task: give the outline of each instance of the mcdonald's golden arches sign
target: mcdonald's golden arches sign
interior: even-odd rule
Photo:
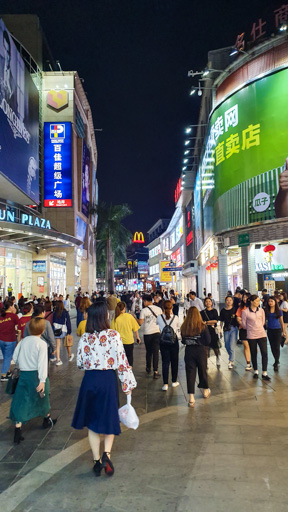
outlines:
[[[145,243],[143,232],[135,232],[134,235],[133,239],[133,243]]]

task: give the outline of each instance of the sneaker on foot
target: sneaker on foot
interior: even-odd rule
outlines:
[[[220,359],[218,356],[216,359],[216,366],[220,368]]]
[[[153,378],[156,379],[160,378],[161,376],[161,374],[157,371],[158,372],[154,371],[154,373]]]
[[[1,382],[7,382],[8,381],[8,377],[5,375],[6,376],[1,376]]]
[[[60,360],[56,362],[56,366],[64,365],[62,364],[64,363]]]
[[[252,367],[250,363],[247,363],[245,370],[248,371],[252,370]]]
[[[272,379],[267,375],[263,375],[262,373],[262,380],[269,381]]]
[[[254,373],[253,378],[254,379],[258,379],[258,373]]]
[[[179,386],[179,382],[177,380],[176,382],[172,382],[172,387],[174,387],[174,388]]]
[[[13,372],[9,371],[6,373],[6,377],[9,378],[11,377],[12,373]]]
[[[50,357],[50,362],[54,362],[57,361],[56,357],[52,357],[51,359]]]
[[[74,357],[74,354],[71,354],[70,358],[69,356],[69,362],[73,361]]]
[[[229,360],[228,369],[233,369],[234,367],[234,363],[230,361]]]
[[[162,388],[163,391],[167,391],[168,389],[168,384],[164,384]]]

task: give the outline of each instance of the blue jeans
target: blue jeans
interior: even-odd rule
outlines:
[[[77,313],[76,324],[78,328],[79,323],[84,319],[84,315],[83,314],[80,310],[81,309],[77,309]]]
[[[235,349],[237,341],[238,330],[237,327],[230,326],[232,327],[229,331],[224,331],[224,335],[225,347],[228,353],[229,359],[230,362],[234,362],[235,356]]]
[[[10,367],[11,362],[12,358],[16,345],[16,341],[14,342],[5,342],[1,340],[0,341],[0,347],[4,358],[2,367],[1,372],[3,375],[7,373]]]

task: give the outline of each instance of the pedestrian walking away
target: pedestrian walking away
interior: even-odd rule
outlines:
[[[147,374],[151,374],[151,369],[152,359],[153,357],[153,363],[154,379],[158,379],[160,375],[158,371],[159,357],[159,353],[160,331],[159,327],[156,322],[157,317],[162,314],[162,309],[152,304],[152,296],[149,294],[145,294],[143,297],[143,303],[144,307],[141,311],[140,318],[138,322],[140,326],[144,323],[144,340],[146,351],[146,370]]]
[[[207,358],[210,353],[210,348],[213,349],[214,353],[216,357],[216,365],[219,370],[220,368],[220,352],[219,345],[220,343],[218,334],[216,330],[217,325],[219,316],[217,310],[213,307],[211,298],[207,297],[204,302],[205,309],[200,312],[203,322],[207,325],[210,334],[211,342],[209,346],[206,350],[207,350]]]
[[[49,389],[49,378],[47,377],[48,359],[46,342],[40,338],[45,328],[45,319],[37,317],[30,320],[29,324],[30,336],[23,338],[16,348],[13,356],[15,361],[19,366],[20,372],[20,376],[11,405],[9,418],[15,423],[14,443],[18,444],[24,440],[21,429],[23,424],[34,418],[41,416],[43,417],[43,428],[51,427],[57,421],[51,419],[50,412]]]
[[[247,330],[247,337],[249,344],[251,355],[252,364],[254,372],[253,379],[258,379],[257,349],[257,345],[259,346],[262,360],[262,379],[267,381],[271,380],[267,373],[268,358],[267,351],[267,339],[266,332],[264,328],[266,319],[264,310],[260,306],[260,298],[255,294],[250,296],[250,304],[248,308],[242,312],[241,323],[243,328]]]
[[[139,324],[136,320],[130,313],[126,313],[126,303],[122,302],[119,302],[116,307],[115,312],[115,317],[112,321],[111,328],[119,333],[122,341],[129,364],[132,369],[133,365],[133,361],[134,339],[134,332],[137,337],[137,342],[140,343],[140,340],[138,332],[140,328]]]
[[[279,309],[278,303],[275,297],[269,297],[268,302],[265,308],[265,312],[267,329],[267,333],[272,353],[274,357],[274,362],[273,367],[275,372],[278,372],[280,361],[280,348],[283,336],[283,341],[282,346],[285,343],[287,334],[285,333],[285,329],[283,319],[283,311]]]
[[[248,371],[252,370],[251,361],[251,357],[249,344],[247,338],[247,330],[243,328],[242,323],[242,314],[244,310],[246,310],[250,303],[250,298],[251,294],[249,292],[245,292],[242,297],[242,300],[239,307],[236,312],[237,322],[238,322],[239,334],[239,339],[242,341],[244,349],[244,356],[246,360],[246,366],[245,370]]]
[[[60,355],[61,339],[63,339],[67,336],[71,335],[71,323],[69,313],[65,310],[63,301],[57,301],[56,303],[55,310],[53,314],[53,329],[56,342],[56,356],[57,360],[56,362],[56,366],[59,366],[63,364],[61,360]],[[68,353],[68,358],[70,362],[74,359],[74,354],[71,353],[71,346],[65,345]]]
[[[188,311],[186,318],[181,327],[181,340],[185,347],[185,355],[184,357],[187,383],[187,389],[189,396],[188,407],[194,407],[195,403],[195,389],[196,373],[198,368],[199,383],[197,387],[201,389],[204,398],[209,398],[211,391],[208,384],[206,347],[210,345],[211,340],[208,328],[204,323],[198,309],[196,307],[192,306]]]
[[[11,299],[4,302],[3,307],[1,311],[0,320],[0,346],[3,356],[3,362],[1,372],[1,382],[7,381],[11,373],[10,370],[10,366],[12,358],[16,345],[16,331],[18,324],[19,319],[16,313],[15,307]]]
[[[177,381],[178,373],[179,351],[179,339],[181,338],[179,320],[178,316],[173,314],[173,305],[171,300],[166,300],[163,304],[164,314],[158,315],[156,322],[160,330],[160,348],[162,360],[162,366],[163,384],[162,391],[168,391],[169,368],[171,364],[172,382],[172,388],[179,386],[179,382]]]
[[[279,305],[280,309],[283,311],[283,317],[284,329],[286,338],[286,342],[285,342],[287,345],[287,336],[288,318],[288,301],[287,294],[286,292],[282,292],[280,295],[280,301]]]
[[[229,357],[228,369],[234,369],[235,351],[237,340],[238,335],[237,320],[233,303],[233,297],[229,295],[225,299],[225,307],[221,309],[220,316],[221,326],[223,326],[225,347]]]
[[[125,354],[124,348],[119,333],[109,328],[108,311],[106,303],[102,301],[94,303],[88,310],[86,332],[79,341],[77,353],[77,364],[78,368],[85,371],[79,393],[72,424],[75,429],[88,428],[88,438],[93,455],[94,465],[93,469],[96,476],[100,476],[102,469],[105,469],[105,473],[109,476],[113,476],[114,468],[111,459],[111,452],[115,434],[119,435],[121,431],[118,410],[119,404],[118,388],[116,374],[116,369],[124,392],[129,395],[137,384]],[[104,452],[100,458],[100,434],[104,434]]]

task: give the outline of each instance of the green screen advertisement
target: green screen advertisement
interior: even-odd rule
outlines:
[[[210,130],[206,143],[205,150],[198,173],[201,184],[201,199],[203,214],[204,242],[212,234],[231,228],[274,218],[288,216],[288,173],[285,162],[288,155],[288,70],[286,69],[262,78],[246,86],[231,96],[215,109],[210,120]]]

